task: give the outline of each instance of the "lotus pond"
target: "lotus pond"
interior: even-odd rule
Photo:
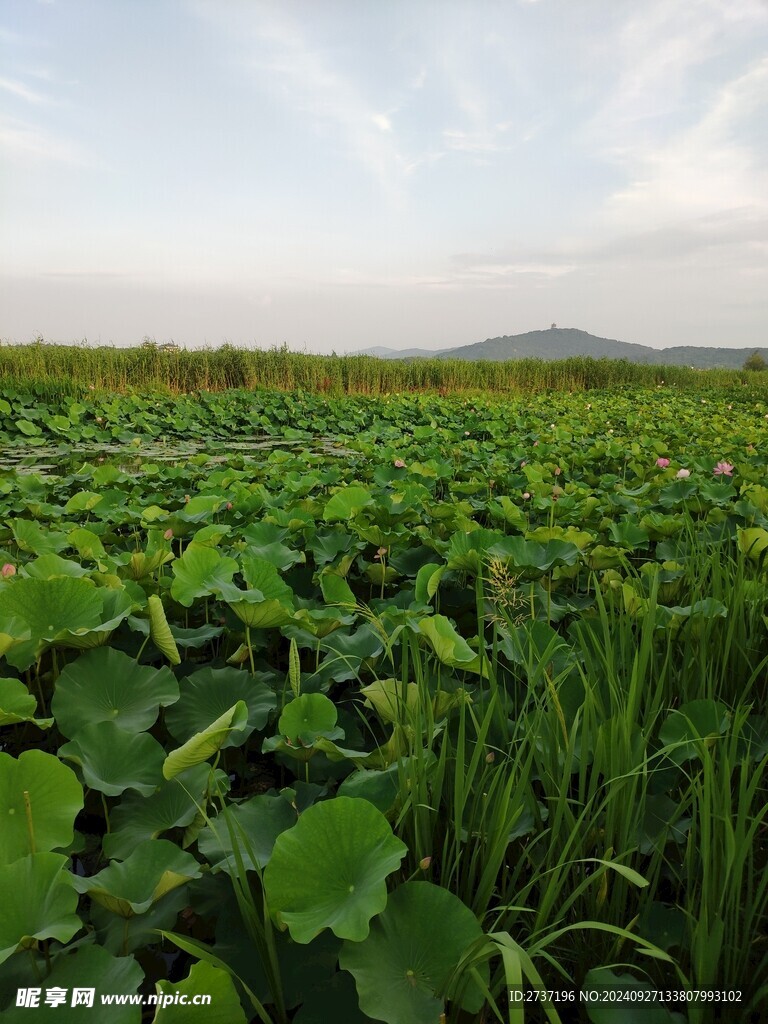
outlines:
[[[768,393],[738,386],[684,391],[663,387],[512,397],[344,397],[240,391],[173,396],[5,391],[0,403],[0,816],[0,1004],[5,1022],[57,1017],[77,1024],[98,1011],[86,1007],[16,1006],[18,989],[93,986],[104,993],[210,993],[212,1006],[113,1006],[101,1016],[120,1024],[159,1021],[430,1024],[538,1020],[665,1024],[762,1019],[768,999]],[[740,992],[738,1006],[706,999],[617,1005],[578,1003],[578,991],[601,986],[639,998],[647,991]],[[573,1001],[517,1002],[507,997],[515,986],[571,993]]]

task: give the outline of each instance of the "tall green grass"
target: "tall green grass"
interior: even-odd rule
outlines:
[[[47,386],[57,393],[74,394],[87,387],[116,392],[131,390],[159,390],[168,392],[219,391],[232,388],[296,390],[340,394],[376,395],[410,391],[464,392],[479,391],[495,393],[530,392],[552,389],[579,390],[636,384],[654,386],[663,383],[677,387],[735,386],[743,381],[768,386],[768,373],[727,370],[695,370],[682,366],[659,366],[585,357],[548,362],[535,358],[503,362],[421,359],[411,361],[378,359],[363,355],[327,356],[289,352],[286,347],[264,351],[224,345],[216,349],[164,351],[154,346],[128,348],[54,345],[41,342],[0,347],[0,385],[7,387]]]
[[[498,963],[490,992],[501,1012],[514,967],[531,981],[537,972],[549,987],[583,985],[591,968],[613,965],[660,989],[740,989],[739,1020],[758,1021],[768,1001],[768,735],[763,715],[768,695],[768,645],[760,602],[746,585],[756,572],[729,542],[713,548],[693,535],[682,599],[689,604],[708,596],[724,602],[728,616],[697,619],[674,629],[660,628],[658,584],[653,581],[644,617],[637,619],[603,596],[596,580],[597,607],[543,648],[532,621],[505,615],[503,602],[480,628],[489,652],[489,676],[443,727],[434,722],[433,701],[445,680],[413,636],[401,648],[400,681],[417,683],[421,698],[402,726],[410,757],[401,770],[401,799],[396,829],[410,849],[410,868],[459,895],[480,919],[492,940],[464,965],[490,958]],[[717,701],[727,709],[728,728],[694,743],[695,751],[681,759],[677,745],[661,739],[662,725],[676,709],[700,700]],[[723,1007],[693,1004],[683,1008],[690,1024],[722,1020]],[[525,1019],[543,1019],[544,1010],[527,1009]]]

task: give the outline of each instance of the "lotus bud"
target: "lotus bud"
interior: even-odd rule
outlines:
[[[490,764],[494,762],[495,760],[495,753],[492,751],[486,755],[485,759],[486,763]]]
[[[2,567],[1,573],[3,578],[7,578],[12,576],[16,574],[16,567],[11,563],[5,563]]]
[[[229,511],[231,511],[233,507],[233,506],[232,502],[227,502],[226,506],[226,510]]]
[[[431,856],[426,856],[420,860],[419,864],[419,868],[423,871],[427,871],[431,864],[432,858]]]
[[[173,530],[169,528],[165,531],[163,536],[165,540],[170,540],[173,538],[174,534],[173,535]]]

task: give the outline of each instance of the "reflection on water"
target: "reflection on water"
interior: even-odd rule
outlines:
[[[139,473],[144,463],[161,463],[176,465],[188,461],[191,457],[202,454],[207,456],[207,465],[231,462],[233,454],[245,459],[265,450],[280,449],[297,453],[301,451],[341,457],[355,454],[330,438],[322,437],[301,440],[264,436],[238,441],[207,440],[198,442],[182,441],[117,444],[68,444],[33,446],[28,443],[0,449],[0,472],[14,470],[18,473],[33,473],[45,476],[69,472],[84,463],[108,463],[125,472]]]

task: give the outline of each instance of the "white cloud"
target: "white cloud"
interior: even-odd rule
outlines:
[[[24,83],[17,80],[0,77],[0,89],[20,98],[31,104],[41,104],[49,102],[48,98],[28,88]]]
[[[617,158],[629,172],[629,183],[611,196],[606,208],[607,216],[621,224],[640,227],[747,207],[768,209],[768,169],[749,139],[741,137],[739,129],[744,120],[752,119],[761,105],[768,105],[768,57],[743,74],[723,86],[710,106],[695,124],[667,141],[637,149],[627,147]]]
[[[73,142],[56,136],[37,127],[14,119],[2,119],[0,123],[0,151],[4,152],[7,158],[24,163],[41,161],[67,164],[74,166],[93,166],[93,161]]]

